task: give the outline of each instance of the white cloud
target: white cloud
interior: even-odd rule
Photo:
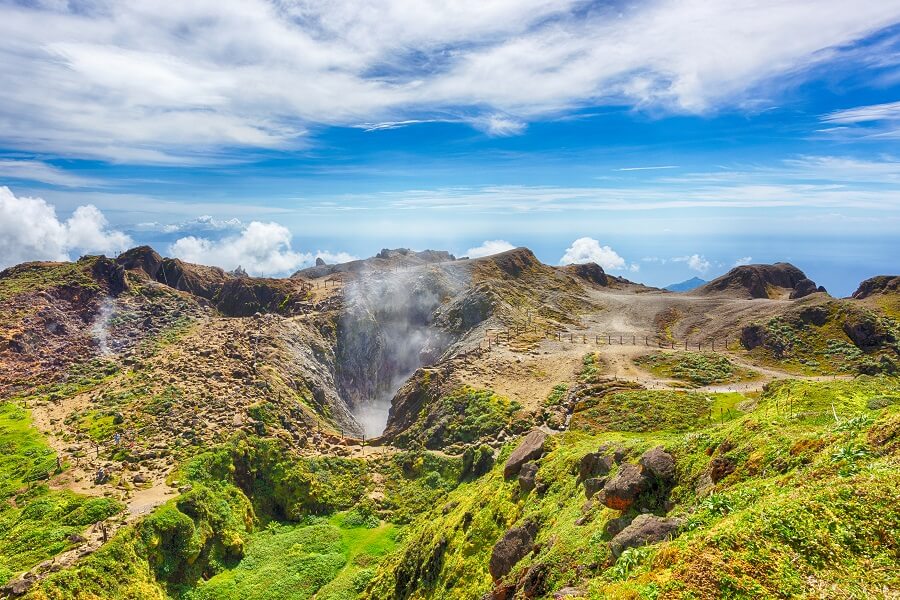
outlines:
[[[575,240],[560,259],[559,264],[563,265],[593,262],[599,265],[605,270],[621,270],[626,268],[626,261],[609,246],[602,246],[595,238],[583,237]]]
[[[109,229],[107,220],[97,208],[91,205],[79,206],[68,220],[60,221],[57,217],[55,208],[41,198],[17,197],[8,187],[0,186],[0,268],[27,261],[40,260],[69,260],[71,251],[114,253],[124,250],[132,244],[132,240],[122,232]]]
[[[885,120],[900,120],[900,102],[894,102],[874,105],[861,106],[852,108],[835,111],[827,114],[822,117],[822,121],[830,123],[852,124]]]
[[[475,127],[492,136],[501,137],[507,137],[521,134],[525,130],[527,126],[523,121],[499,114],[493,114],[470,120]]]
[[[671,259],[674,262],[685,262],[690,269],[702,274],[706,273],[711,268],[711,263],[703,255],[695,254],[687,256],[675,257]]]
[[[229,270],[241,265],[249,274],[271,276],[288,274],[302,267],[311,265],[318,256],[327,262],[346,262],[356,258],[346,253],[310,252],[297,252],[292,249],[292,235],[286,227],[273,222],[266,223],[253,221],[240,234],[225,237],[217,240],[194,236],[187,236],[179,239],[170,246],[169,253],[188,262],[217,266]]]
[[[514,249],[516,247],[505,240],[488,240],[476,247],[470,248],[465,252],[465,256],[472,258],[477,258],[496,254]]]
[[[413,6],[406,0],[307,2],[252,0],[198,0],[176,4],[147,0],[118,2],[3,3],[0,8],[0,142],[4,147],[140,163],[191,161],[200,157],[221,158],[225,149],[240,147],[282,148],[300,145],[308,129],[317,125],[403,124],[428,120],[466,121],[492,135],[516,135],[533,119],[587,106],[625,106],[656,111],[700,113],[731,107],[755,106],[772,95],[780,78],[802,79],[811,67],[862,53],[854,44],[899,21],[900,0],[848,3],[840,0],[748,1],[668,0],[626,4],[586,4],[578,0],[421,0]],[[859,119],[846,113],[832,119]]]
[[[654,166],[632,167],[625,167],[616,169],[616,171],[628,172],[631,171],[659,170],[675,169],[680,167],[674,165],[665,165],[661,166]]]
[[[746,265],[751,264],[752,260],[752,256],[747,256],[739,258],[733,263],[734,267]]]
[[[20,179],[45,183],[65,187],[91,187],[102,185],[99,180],[70,173],[42,161],[28,160],[0,160],[0,179]]]

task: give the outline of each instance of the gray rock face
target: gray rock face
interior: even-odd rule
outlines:
[[[510,529],[494,547],[492,551],[489,563],[489,571],[494,581],[497,581],[509,573],[514,566],[531,551],[537,530],[537,526],[533,523],[527,523],[521,526]]]
[[[614,464],[612,456],[606,455],[598,452],[596,453],[590,453],[583,456],[579,464],[578,473],[579,471],[579,480],[584,481],[588,479],[608,474]]]
[[[815,282],[808,278],[804,278],[797,282],[794,287],[789,296],[790,299],[796,299],[804,297],[819,291]]]
[[[647,451],[640,457],[639,462],[645,471],[651,474],[663,482],[670,482],[674,480],[675,476],[675,461],[671,454],[665,452],[662,446],[660,446]]]
[[[540,458],[543,453],[544,445],[547,438],[547,434],[540,430],[535,429],[528,433],[519,445],[510,456],[504,466],[504,478],[509,479],[518,474],[523,464]]]
[[[519,472],[518,481],[521,492],[524,494],[529,492],[535,488],[535,477],[538,470],[538,465],[533,462],[528,462],[523,464]]]
[[[640,493],[646,489],[647,481],[639,466],[629,463],[623,463],[616,475],[606,482],[599,497],[601,502],[608,507],[617,510],[627,510],[634,502]]]
[[[618,557],[626,548],[638,547],[659,542],[673,536],[682,523],[681,519],[660,517],[650,514],[642,514],[637,517],[611,540],[610,547],[614,556]]]
[[[587,499],[591,499],[596,493],[602,490],[607,480],[607,477],[595,477],[584,480],[585,494]]]

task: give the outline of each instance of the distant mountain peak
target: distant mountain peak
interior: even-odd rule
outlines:
[[[709,282],[696,276],[687,280],[677,283],[670,284],[663,289],[675,292],[684,292],[693,290]]]

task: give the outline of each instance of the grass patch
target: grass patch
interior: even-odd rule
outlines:
[[[635,359],[635,363],[645,368],[658,377],[663,378],[675,379],[686,382],[694,386],[702,386],[714,384],[722,384],[753,380],[759,377],[757,373],[737,366],[724,355],[717,353],[685,352],[673,352],[671,353],[655,353],[642,356]]]
[[[105,519],[121,511],[123,507],[119,502],[105,498],[91,498],[67,492],[52,491],[42,482],[57,470],[56,454],[46,445],[38,432],[32,427],[27,411],[9,402],[0,403],[0,585],[18,573],[29,569],[37,564],[74,546],[73,537],[83,532],[86,526]]]
[[[476,389],[469,386],[461,386],[448,395],[444,396],[426,408],[427,412],[419,417],[415,424],[397,437],[396,441],[401,447],[406,446],[421,445],[430,449],[443,448],[456,444],[469,444],[478,440],[487,435],[492,435],[510,426],[512,416],[522,408],[518,403],[487,389]]]
[[[570,429],[595,432],[604,431],[648,432],[665,430],[674,431],[688,431],[705,425],[714,420],[730,419],[738,415],[736,406],[747,398],[740,393],[708,393],[662,390],[633,390],[606,394],[592,399],[587,403],[579,405],[572,417]]]

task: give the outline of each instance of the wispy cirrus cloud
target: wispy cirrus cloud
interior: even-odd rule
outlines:
[[[103,185],[102,181],[95,178],[87,177],[69,172],[42,161],[34,160],[0,159],[0,180],[23,180],[39,182],[62,187],[72,188],[99,187]]]

